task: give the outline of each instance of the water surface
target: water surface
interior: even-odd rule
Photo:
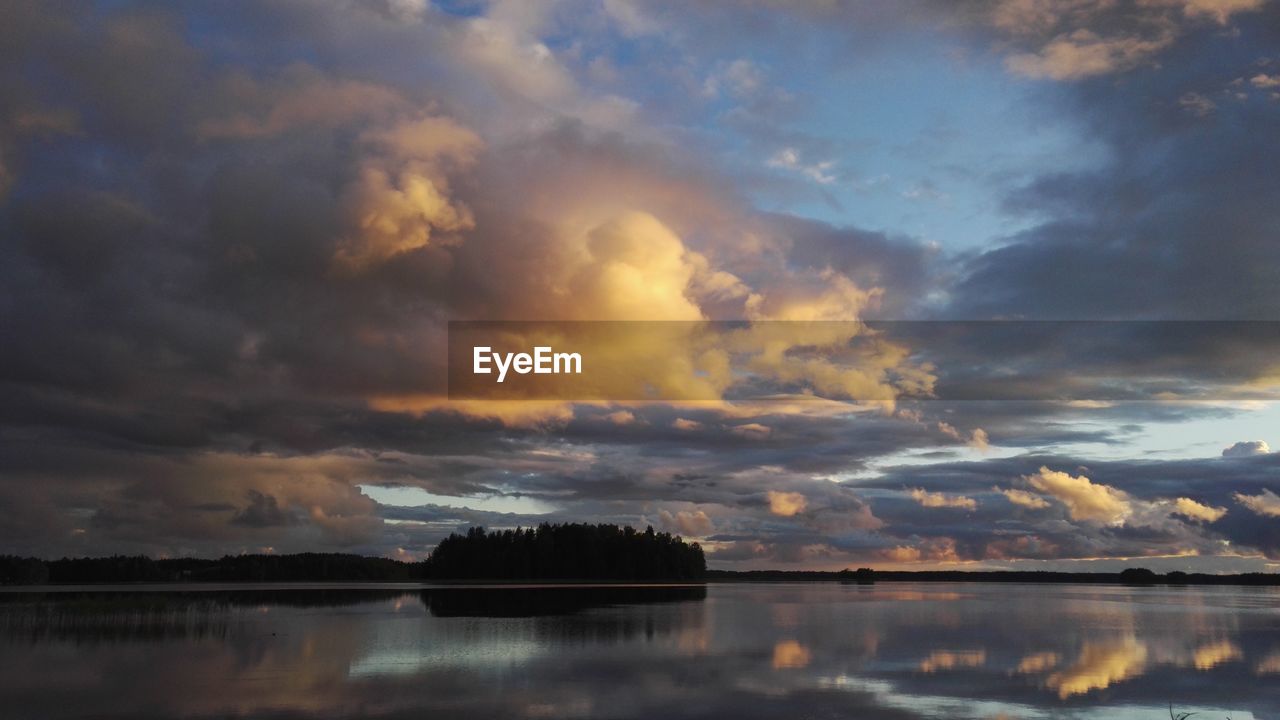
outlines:
[[[798,583],[794,584],[715,584],[704,587],[516,587],[494,588],[203,586],[0,593],[0,705],[6,718],[215,717],[286,718],[1169,718],[1168,706],[1236,720],[1280,717],[1280,590],[1264,588],[879,583],[874,585]]]

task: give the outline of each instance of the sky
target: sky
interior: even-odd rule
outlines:
[[[893,3],[617,0],[267,2],[6,2],[0,20],[0,552],[35,556],[332,551],[421,559],[449,532],[574,520],[652,526],[702,543],[712,568],[911,568],[1276,571],[1280,565],[1280,228],[1280,4],[1261,0],[912,0]],[[774,340],[797,367],[756,363],[779,392],[746,400],[720,385],[701,401],[450,401],[445,380],[450,320],[827,322],[855,330],[818,340],[799,331]],[[889,321],[872,355],[854,356],[846,345],[865,321]]]

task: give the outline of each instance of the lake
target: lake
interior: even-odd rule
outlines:
[[[691,587],[172,586],[0,593],[0,716],[7,718],[156,717],[349,718],[1168,718],[1171,702],[1178,712],[1202,712],[1195,718],[1280,718],[1280,588],[901,583],[871,585],[825,583],[719,584]]]

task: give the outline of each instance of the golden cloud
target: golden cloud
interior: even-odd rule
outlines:
[[[807,508],[808,502],[803,494],[796,492],[785,492],[769,490],[768,495],[770,510],[773,514],[786,517],[790,517],[802,512]]]
[[[1035,489],[1060,501],[1066,506],[1072,519],[1096,522],[1108,525],[1117,525],[1122,523],[1134,512],[1127,493],[1109,486],[1094,483],[1085,476],[1075,476],[1043,467],[1035,474],[1023,477],[1025,481]]]
[[[448,169],[471,165],[482,144],[479,136],[449,118],[425,117],[365,133],[361,138],[372,150],[365,158],[355,181],[346,188],[340,201],[352,227],[338,245],[334,261],[347,270],[360,270],[408,251],[422,248],[438,240],[441,234],[452,235],[474,228],[474,218],[466,206],[450,198]]]
[[[1280,497],[1268,489],[1263,489],[1258,495],[1247,495],[1238,492],[1233,495],[1236,501],[1255,513],[1263,516],[1280,517]]]
[[[1013,488],[1007,489],[1002,489],[997,486],[994,490],[1002,494],[1013,504],[1030,509],[1041,509],[1049,507],[1050,503],[1041,496],[1022,490]]]
[[[1188,498],[1180,497],[1175,500],[1173,513],[1194,520],[1208,522],[1215,522],[1227,514],[1226,508],[1208,506]]]
[[[924,507],[933,508],[957,508],[975,510],[978,505],[975,499],[963,496],[949,496],[942,493],[929,492],[919,488],[909,489],[909,496]]]

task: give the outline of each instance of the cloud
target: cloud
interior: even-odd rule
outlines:
[[[351,230],[338,244],[335,259],[346,267],[361,269],[438,241],[441,235],[455,234],[474,228],[475,220],[468,207],[449,198],[449,183],[445,168],[470,166],[482,143],[477,135],[448,118],[429,117],[366,133],[363,140],[375,149],[357,172],[357,178],[343,193],[339,202],[346,207]]]
[[[279,77],[264,81],[250,75],[236,74],[226,77],[220,84],[220,98],[225,105],[238,109],[223,116],[206,119],[196,124],[195,133],[202,140],[245,140],[271,137],[318,127],[338,127],[360,121],[383,119],[410,110],[411,104],[395,89],[375,83],[326,77],[308,65],[298,64],[285,69]]]
[[[1069,81],[1131,70],[1143,64],[1150,63],[1184,34],[1193,31],[1198,21],[1209,20],[1223,26],[1235,15],[1260,9],[1266,0],[1144,0],[1131,4],[1121,4],[1100,0],[1001,0],[991,7],[989,22],[1017,45],[1030,46],[1031,51],[1014,53],[1005,58],[1006,67],[1012,72],[1029,77]]]
[[[1173,512],[1189,519],[1211,523],[1219,520],[1228,513],[1225,508],[1208,506],[1185,497],[1180,497],[1175,500],[1175,508]]]
[[[917,562],[921,559],[923,554],[918,548],[907,546],[897,546],[884,550],[881,554],[883,558],[892,562],[905,563],[910,563]]]
[[[744,437],[756,439],[766,439],[771,433],[771,428],[765,425],[758,423],[748,423],[731,427],[731,431]]]
[[[1255,11],[1262,7],[1267,0],[1146,0],[1152,4],[1180,5],[1185,14],[1192,17],[1199,16],[1207,16],[1212,18],[1220,24],[1226,24],[1236,13]]]
[[[767,166],[796,172],[819,184],[827,185],[835,182],[837,178],[832,172],[834,165],[834,161],[827,160],[811,162],[804,162],[795,148],[783,148],[768,159]]]
[[[1193,92],[1187,92],[1178,99],[1178,105],[1191,114],[1202,117],[1209,115],[1215,110],[1217,106],[1215,102],[1201,94]]]
[[[686,511],[684,510],[673,512],[664,509],[659,512],[660,522],[664,528],[688,537],[705,537],[713,532],[713,524],[709,516],[703,510]]]
[[[795,492],[785,492],[769,490],[768,497],[770,510],[773,514],[785,517],[793,516],[804,511],[808,505],[808,500],[803,494]]]
[[[983,428],[975,428],[972,432],[969,442],[970,446],[980,450],[986,450],[990,448],[990,443],[988,434]]]
[[[1269,445],[1264,441],[1240,441],[1223,450],[1221,456],[1230,458],[1245,457],[1260,455],[1264,455],[1270,453]]]
[[[881,559],[894,563],[913,564],[924,562],[945,564],[957,562],[961,559],[957,551],[955,539],[947,537],[935,537],[920,540],[916,545],[899,545],[882,549],[878,553]]]
[[[1173,40],[1172,34],[1160,33],[1148,38],[1138,37],[1103,37],[1087,29],[1081,29],[1053,39],[1036,52],[1012,55],[1006,59],[1006,66],[1014,73],[1033,78],[1047,78],[1057,80],[1073,80],[1130,69],[1170,45]]]
[[[1060,501],[1066,506],[1072,519],[1092,521],[1108,525],[1122,524],[1133,512],[1129,496],[1124,492],[1105,485],[1096,484],[1084,476],[1072,476],[1064,472],[1051,470],[1042,466],[1037,473],[1023,478],[1031,487]]]
[[[909,489],[909,496],[923,507],[934,508],[958,508],[972,510],[977,509],[977,502],[972,498],[961,496],[948,496],[942,493],[928,492],[920,488]]]
[[[997,560],[1003,565],[1038,567],[1160,553],[1169,567],[1253,567],[1280,548],[1272,517],[1236,511],[1206,523],[1171,519],[1181,495],[1215,512],[1239,495],[1265,503],[1278,459],[1106,461],[1063,454],[1067,446],[1131,441],[1141,424],[1222,418],[1240,410],[1220,406],[903,401],[956,387],[968,362],[926,367],[916,344],[865,333],[859,318],[1274,316],[1274,152],[1269,105],[1228,102],[1211,90],[1255,60],[1267,24],[1245,25],[1245,3],[1125,3],[1137,16],[1115,17],[1096,3],[1024,3],[1013,25],[974,27],[929,26],[947,46],[990,45],[1076,79],[1036,89],[1044,110],[1079,124],[1114,161],[1080,171],[1054,164],[1004,200],[1017,234],[959,255],[890,227],[878,232],[757,209],[762,189],[800,181],[839,194],[853,140],[776,133],[735,151],[707,112],[777,113],[790,63],[717,5],[651,14],[621,2],[577,12],[510,2],[455,15],[439,5],[112,6],[85,23],[57,4],[24,5],[0,31],[0,224],[0,318],[6,351],[0,361],[0,538],[7,549],[44,555],[125,552],[216,554],[265,547],[421,555],[444,535],[470,523],[504,527],[550,520],[647,521],[706,540],[713,563],[739,567]],[[667,404],[448,401],[442,369],[449,319],[661,319],[751,319],[761,327],[732,339],[771,399]],[[1013,340],[975,348],[976,355],[1048,372],[1093,367],[1127,393],[1133,377],[1172,377],[1148,335],[1126,331],[1074,350],[1029,351]],[[816,26],[887,45],[917,11],[761,6],[748,24],[807,34]],[[1082,495],[1123,487],[1132,513],[1123,524],[1102,523],[1097,505],[1072,505],[1036,488],[1000,490],[1011,503],[977,501],[1012,477],[1085,464],[1091,468]],[[1204,328],[1188,364],[1248,380],[1267,358]],[[729,384],[708,353],[704,367],[647,379],[702,380],[715,399]],[[948,170],[945,187],[999,195],[1014,179],[959,180]],[[647,35],[632,63],[597,29]],[[1212,117],[1190,118],[1179,101],[1190,89],[1219,104]],[[1125,78],[1077,74],[1093,53]],[[1018,456],[973,458],[991,434]],[[696,97],[705,77],[721,71],[716,100]],[[715,39],[691,53],[680,25]],[[1069,383],[1045,379],[1035,397],[1056,398]],[[421,493],[430,499],[410,508],[376,501]],[[1123,44],[1161,41],[1176,38],[1148,56]],[[1079,46],[1059,62],[1046,49],[1056,41]],[[1240,37],[1222,41],[1221,21],[1240,22]],[[1246,558],[1214,558],[1225,539]],[[808,98],[797,95],[787,111],[801,119]],[[909,453],[930,462],[891,465]]]
[[[995,490],[1003,495],[1012,503],[1021,507],[1032,509],[1041,509],[1049,507],[1050,503],[1042,497],[1026,491],[1012,488],[1008,489],[1003,489],[996,487]]]
[[[981,451],[989,449],[990,444],[988,433],[983,428],[975,428],[971,433],[967,441],[963,436],[956,428],[949,423],[940,420],[937,425],[938,430],[949,437],[965,442],[971,447]]]
[[[616,425],[624,426],[634,423],[636,419],[634,413],[626,410],[618,410],[605,416],[606,419]]]
[[[1236,501],[1258,515],[1270,517],[1280,517],[1280,497],[1268,489],[1264,489],[1259,493],[1253,496],[1238,492],[1233,495]]]

